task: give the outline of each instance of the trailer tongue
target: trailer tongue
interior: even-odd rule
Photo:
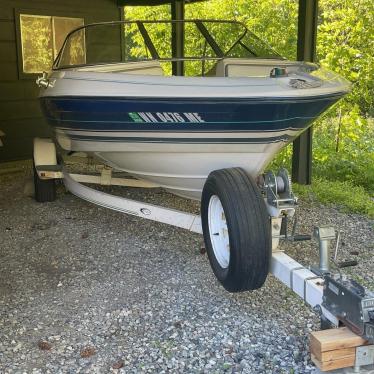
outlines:
[[[272,260],[271,273],[289,287],[321,315],[321,328],[338,327],[344,325],[374,345],[374,292],[367,289],[354,280],[341,273],[340,268],[358,264],[354,261],[343,262],[339,264],[334,261],[337,271],[333,273],[330,267],[330,255],[329,251],[330,243],[335,237],[335,231],[333,227],[327,226],[315,227],[314,234],[319,244],[319,264],[306,268],[295,261],[290,257],[282,252],[273,252]]]

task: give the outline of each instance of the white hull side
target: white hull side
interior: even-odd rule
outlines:
[[[218,169],[234,167],[240,167],[253,177],[257,177],[285,144],[284,142],[245,144],[179,144],[173,143],[169,144],[147,143],[113,143],[88,141],[72,141],[69,148],[91,153],[108,165],[120,170],[125,171],[137,178],[155,183],[176,195],[199,200],[206,179],[210,172]]]
[[[256,177],[279,149],[279,145],[267,145],[265,151],[263,146],[256,146],[250,153],[212,152],[201,152],[202,150],[196,149],[187,153],[143,151],[141,152],[125,152],[117,153],[103,152],[94,154],[106,163],[126,172],[138,178],[156,183],[172,193],[185,197],[195,199],[200,199],[202,190],[207,177],[211,171],[224,168],[237,167],[241,167],[247,171],[251,176]]]

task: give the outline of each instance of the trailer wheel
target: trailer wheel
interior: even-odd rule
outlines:
[[[33,164],[34,182],[35,197],[35,201],[43,203],[44,202],[51,202],[56,200],[56,184],[54,179],[41,179],[38,175],[35,166],[34,162]]]
[[[237,292],[256,289],[261,287],[265,281],[268,273],[271,255],[271,238],[270,221],[264,201],[255,182],[240,168],[232,168],[213,171],[208,177],[203,189],[201,204],[201,212],[204,240],[212,270],[225,289],[231,292]]]

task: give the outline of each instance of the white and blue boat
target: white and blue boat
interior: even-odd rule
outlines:
[[[206,46],[202,56],[172,58],[161,56],[154,41],[147,30],[148,26],[156,23],[169,24],[176,21],[159,21],[115,22],[88,25],[78,28],[69,34],[50,73],[39,80],[41,87],[40,100],[43,112],[49,124],[55,129],[57,143],[68,152],[85,152],[100,159],[106,164],[141,179],[153,182],[175,194],[190,198],[199,199],[206,179],[211,171],[224,168],[240,167],[253,177],[258,176],[281,149],[308,128],[322,114],[350,90],[350,83],[333,72],[326,71],[315,64],[291,61],[283,58],[262,43],[239,22],[192,20],[183,22],[184,27],[195,26]],[[144,41],[149,58],[130,59],[112,42],[126,26],[137,27]],[[176,62],[202,64],[202,73],[198,76],[170,76],[164,64]],[[213,35],[214,25],[234,25],[240,31],[230,44],[221,42]],[[103,36],[109,39],[103,44]]]

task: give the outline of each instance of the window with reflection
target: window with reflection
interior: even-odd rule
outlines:
[[[20,14],[21,47],[22,53],[22,65],[24,73],[39,73],[51,69],[54,60],[58,54],[68,33],[77,28],[84,25],[84,20],[80,18],[60,17],[24,14]],[[71,41],[70,56],[70,63],[75,64],[85,64],[85,58],[84,38],[81,32],[81,41],[78,36]]]

